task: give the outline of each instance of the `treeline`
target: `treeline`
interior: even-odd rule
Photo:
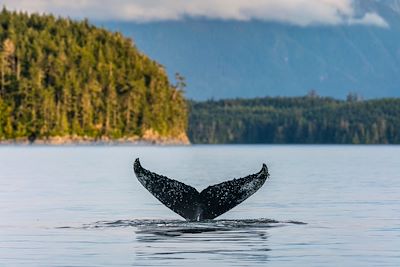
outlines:
[[[216,144],[231,143],[301,144],[400,144],[400,99],[382,99],[363,101],[350,96],[347,101],[310,95],[303,97],[284,97],[228,100],[197,102],[190,102],[189,137],[193,143],[211,143]]]
[[[24,138],[46,138],[54,136],[67,136],[71,135],[98,138],[107,137],[112,139],[130,136],[141,136],[149,131],[157,135],[173,137],[185,133],[187,125],[187,113],[186,102],[180,89],[170,84],[163,67],[139,52],[131,40],[118,33],[113,33],[91,25],[87,20],[77,21],[45,15],[10,12],[3,8],[0,14],[0,140]]]

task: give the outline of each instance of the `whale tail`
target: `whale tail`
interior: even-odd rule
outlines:
[[[247,176],[243,178],[235,179],[210,186],[203,190],[199,193],[196,189],[183,183],[152,172],[145,169],[141,166],[139,159],[136,159],[134,163],[134,171],[140,183],[161,202],[173,211],[189,221],[196,221],[213,219],[228,211],[242,202],[255,193],[265,182],[269,175],[267,166],[263,164],[262,168],[258,173]]]

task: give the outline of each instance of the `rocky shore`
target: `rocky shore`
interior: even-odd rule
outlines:
[[[182,133],[175,136],[161,136],[154,132],[150,130],[144,133],[142,137],[136,136],[132,136],[114,139],[109,137],[103,136],[99,138],[95,138],[86,136],[71,135],[59,136],[54,136],[43,138],[37,138],[33,140],[28,138],[29,137],[16,139],[0,140],[0,145],[125,145],[123,144],[132,145],[189,145],[190,143],[186,133]]]

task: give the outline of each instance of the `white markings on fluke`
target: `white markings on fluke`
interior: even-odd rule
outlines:
[[[257,173],[245,177],[224,182],[208,187],[199,193],[196,189],[183,183],[149,171],[143,168],[140,163],[139,158],[134,161],[134,171],[140,183],[161,202],[173,211],[189,221],[198,221],[214,219],[224,213],[241,203],[262,187],[269,175],[267,166],[263,164],[261,171]]]

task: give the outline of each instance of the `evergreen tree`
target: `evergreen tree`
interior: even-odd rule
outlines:
[[[359,98],[352,98],[345,101],[329,98],[310,96],[310,94],[304,97],[287,97],[243,99],[197,102],[190,102],[189,137],[193,143],[270,143],[343,144],[359,143],[368,144],[400,144],[400,99],[382,99],[363,101]]]
[[[10,12],[3,8],[0,14],[0,140],[22,138],[33,140],[37,138],[44,139],[54,136],[74,136],[89,137],[94,139],[103,138],[139,137],[149,130],[161,137],[175,137],[185,132],[187,123],[187,109],[183,94],[170,84],[163,67],[138,51],[130,39],[124,37],[119,33],[114,33],[92,26],[87,20],[77,21],[45,15]]]

